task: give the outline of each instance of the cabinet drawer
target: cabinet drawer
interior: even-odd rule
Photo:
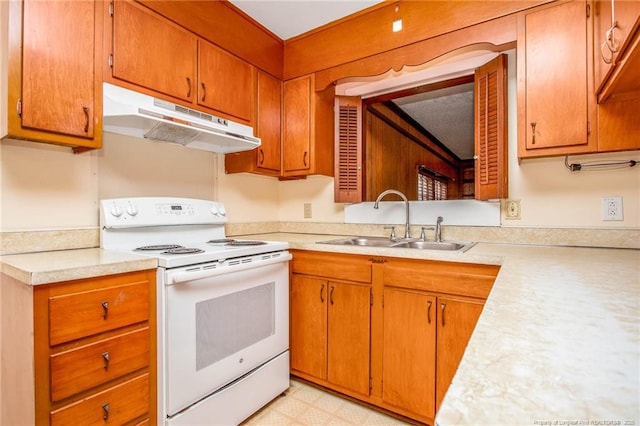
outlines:
[[[51,346],[132,324],[148,320],[149,316],[149,281],[144,281],[115,287],[50,297],[49,302],[49,319],[50,323],[49,334],[49,342]]]
[[[370,283],[372,279],[372,269],[371,264],[367,257],[363,257],[355,255],[347,255],[319,252],[311,252],[295,251],[293,255],[292,266],[293,273],[297,273],[334,279]]]
[[[50,356],[51,380],[51,401],[57,401],[142,368],[149,364],[149,328],[145,328],[107,339]]]
[[[442,262],[420,261],[390,259],[384,266],[384,285],[389,286],[464,296],[483,298],[487,298],[495,280],[499,267],[493,265],[461,264]]]
[[[149,374],[144,374],[121,384],[50,413],[51,425],[90,425],[123,424],[149,413]]]

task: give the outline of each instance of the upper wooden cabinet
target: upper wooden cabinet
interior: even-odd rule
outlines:
[[[72,146],[77,151],[100,147],[102,136],[102,88],[99,61],[102,42],[101,29],[101,8],[99,3],[92,1],[57,1],[45,2],[33,0],[9,2],[9,44],[8,137]]]
[[[597,143],[595,132],[595,101],[592,72],[592,62],[593,52],[591,43],[592,25],[591,3],[584,0],[575,0],[569,2],[545,6],[521,13],[518,20],[518,73],[518,158],[595,152]]]
[[[334,135],[334,87],[316,93],[313,74],[284,82],[283,89],[283,177],[295,177],[316,174],[333,175]]]
[[[108,47],[111,54],[109,61],[110,67],[105,74],[105,80],[153,91],[161,96],[194,108],[221,115],[246,124],[253,124],[255,70],[253,66],[171,22],[143,6],[130,1],[116,0],[109,10],[112,18],[111,34],[112,44]]]
[[[127,1],[114,1],[112,8],[112,40],[111,77],[121,80],[185,101],[192,101],[195,94],[195,80],[197,53],[197,38],[190,33],[134,3]]]
[[[258,70],[257,74],[255,131],[257,136],[261,138],[261,146],[252,150],[229,154],[225,154],[225,169],[227,173],[247,172],[271,176],[279,176],[281,172],[282,133],[281,129],[282,109],[282,81]]]
[[[640,95],[640,80],[637,76],[637,71],[640,66],[640,50],[638,46],[640,42],[640,2],[625,0],[596,0],[594,4],[594,36],[595,42],[594,46],[595,80],[599,95],[599,102],[605,101],[613,94],[627,94],[631,92],[636,92],[636,97]],[[621,72],[624,74],[621,82],[617,81]]]
[[[250,64],[203,40],[198,40],[198,91],[197,104],[216,110],[224,112],[247,122],[252,122],[254,91],[254,67]]]

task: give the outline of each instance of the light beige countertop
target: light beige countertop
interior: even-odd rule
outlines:
[[[341,238],[334,235],[271,233],[241,236],[247,238],[289,242],[291,248],[299,249],[502,265],[499,273],[460,365],[436,418],[437,425],[521,425],[602,424],[640,425],[640,250],[565,247],[480,243],[463,253],[408,249],[344,246],[321,244],[316,242]],[[4,273],[29,285],[155,268],[156,260],[141,256],[93,248],[1,256],[0,261]]]
[[[479,263],[500,264],[501,268],[454,379],[436,417],[437,425],[580,425],[610,424],[640,425],[640,250],[565,247],[479,243],[464,253],[439,252],[410,249],[337,246],[315,243],[340,238],[336,236],[276,233],[257,236],[263,239],[289,241],[291,248]]]
[[[127,253],[96,248],[65,250],[0,256],[0,265],[2,273],[29,285],[36,285],[129,272],[140,270],[153,269],[157,267],[157,259]]]

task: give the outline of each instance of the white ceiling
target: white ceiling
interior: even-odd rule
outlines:
[[[236,6],[279,37],[284,40],[294,37],[303,33],[359,11],[381,2],[380,0],[249,0],[229,0]]]

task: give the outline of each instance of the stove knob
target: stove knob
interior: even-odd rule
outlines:
[[[129,214],[131,216],[136,216],[138,213],[138,211],[136,207],[131,203],[129,203],[127,207],[127,214]]]
[[[219,206],[217,209],[218,215],[225,217],[226,215],[226,211],[224,207],[223,206]]]
[[[122,212],[118,206],[114,203],[111,208],[110,212],[112,216],[116,217],[120,217],[122,214]]]

